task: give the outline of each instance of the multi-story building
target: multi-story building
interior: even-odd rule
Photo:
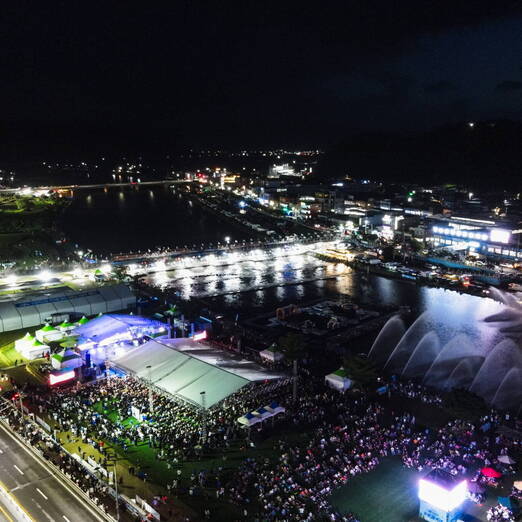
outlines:
[[[512,260],[522,259],[522,251],[520,243],[520,237],[522,230],[512,223],[462,217],[452,217],[434,216],[427,222],[426,241],[436,247],[446,247],[452,250],[478,254],[488,257],[504,258]]]

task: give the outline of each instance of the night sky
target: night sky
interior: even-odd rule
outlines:
[[[19,148],[93,146],[108,142],[127,147],[225,146],[230,147],[281,146],[324,146],[361,131],[418,131],[457,121],[493,119],[522,119],[522,12],[520,2],[369,1],[323,2],[192,2],[141,2],[138,8],[131,2],[10,2],[3,5],[0,94],[2,101],[1,117],[5,143]]]

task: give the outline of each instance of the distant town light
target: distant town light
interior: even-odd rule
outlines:
[[[475,124],[473,123],[475,122],[468,122],[468,126],[471,128],[473,128]]]

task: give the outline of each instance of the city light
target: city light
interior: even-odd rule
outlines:
[[[52,273],[47,270],[43,270],[39,275],[38,278],[43,282],[48,282],[53,277]]]
[[[490,232],[490,240],[493,242],[506,244],[509,243],[511,233],[507,230],[501,229],[492,229]]]
[[[13,286],[16,284],[17,280],[17,276],[15,274],[11,274],[5,278],[6,281],[9,286]]]

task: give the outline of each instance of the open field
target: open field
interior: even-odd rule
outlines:
[[[401,462],[400,458],[392,458],[384,460],[374,471],[367,474],[359,475],[352,479],[344,486],[335,491],[330,498],[332,503],[341,513],[353,512],[364,522],[403,522],[415,520],[418,509],[418,504],[416,488],[418,479],[423,475],[404,467]]]

